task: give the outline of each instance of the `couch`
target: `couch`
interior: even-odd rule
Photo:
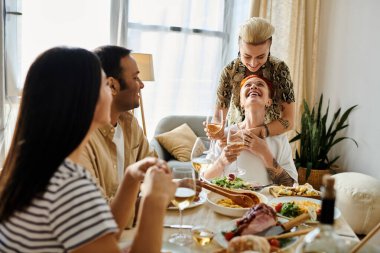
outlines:
[[[173,115],[162,118],[156,126],[154,136],[173,130],[186,122],[190,128],[191,128],[197,137],[207,136],[204,131],[203,123],[206,119],[206,116],[198,116]],[[155,137],[152,138],[150,144],[156,151],[159,157],[160,158],[168,162],[168,164],[171,168],[174,167],[192,167],[190,162],[181,162],[177,160],[166,150],[160,144]]]

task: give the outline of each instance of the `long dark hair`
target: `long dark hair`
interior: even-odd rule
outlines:
[[[30,67],[25,81],[19,113],[13,138],[0,178],[0,222],[9,218],[14,212],[23,210],[31,203],[32,199],[42,194],[45,190],[51,177],[66,157],[75,150],[85,137],[91,124],[98,99],[101,81],[101,65],[96,55],[84,49],[76,48],[57,47],[46,51],[39,56]]]

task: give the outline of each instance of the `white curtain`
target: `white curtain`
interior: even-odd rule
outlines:
[[[1,1],[1,12],[3,15],[1,22],[1,37],[0,41],[1,47],[0,76],[0,106],[1,104],[0,113],[0,168],[1,168],[7,151],[10,144],[17,115],[21,81],[20,68],[21,70],[21,53],[20,46],[21,28],[20,30],[21,5],[20,1],[14,0],[7,0],[5,1]]]
[[[155,127],[160,119],[168,115],[202,115],[211,114],[215,106],[216,89],[221,71],[224,65],[237,56],[237,35],[231,33],[232,27],[236,29],[248,17],[249,1],[201,0],[164,0],[160,1],[150,0],[129,0],[128,34],[127,47],[135,52],[146,53],[152,53],[155,75],[155,82],[145,82],[145,87],[142,91],[147,129],[147,135],[149,139],[153,137]]]
[[[128,22],[128,7],[129,1],[127,0],[111,0],[110,17],[110,41],[112,45],[126,46],[127,42]]]
[[[91,50],[100,45],[110,44],[110,12],[111,0],[64,0],[6,0],[1,2],[1,13],[3,14],[0,25],[1,29],[0,52],[2,52],[0,66],[0,165],[9,146],[13,133],[18,111],[19,100],[25,76],[30,65],[39,54],[52,47],[65,45],[85,48]]]

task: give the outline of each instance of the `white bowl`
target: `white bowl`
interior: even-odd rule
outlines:
[[[217,204],[217,203],[220,199],[227,198],[213,192],[209,192],[207,195],[207,201],[210,208],[215,212],[226,216],[235,217],[241,217],[251,208],[234,208],[224,207]],[[257,195],[260,200],[260,203],[267,203],[268,201],[267,197],[262,194],[255,192],[251,192],[256,195]]]

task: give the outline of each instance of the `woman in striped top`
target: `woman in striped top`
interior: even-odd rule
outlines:
[[[13,139],[0,178],[0,252],[120,252],[116,241],[132,215],[134,205],[141,181],[145,180],[137,233],[131,246],[131,252],[160,252],[162,236],[162,225],[166,207],[173,195],[176,187],[166,165],[155,158],[148,158],[132,165],[128,168],[123,181],[115,198],[110,207],[102,197],[89,173],[77,163],[86,141],[93,130],[110,121],[110,111],[111,95],[98,59],[93,53],[83,49],[62,47],[51,49],[40,55],[31,66],[26,77],[20,109]]]

